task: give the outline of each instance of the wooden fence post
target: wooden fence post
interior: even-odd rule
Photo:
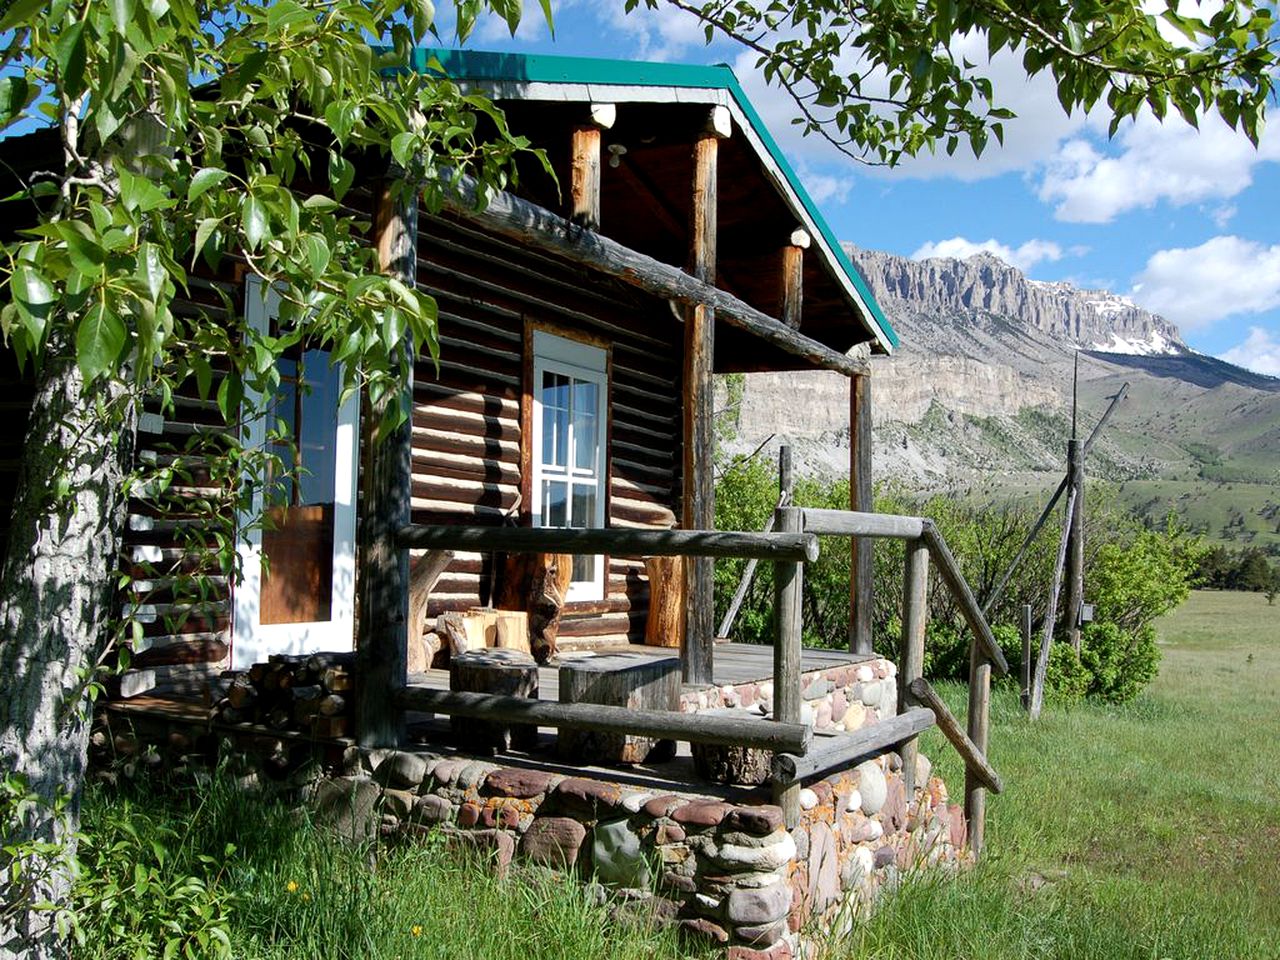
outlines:
[[[774,676],[773,719],[787,723],[799,723],[801,712],[801,661],[803,565],[798,562],[775,562],[775,611],[777,622],[774,650]],[[785,783],[775,778],[773,788],[774,802],[781,807],[788,830],[798,824],[800,782]],[[799,532],[802,521],[801,510],[789,506],[777,509],[775,529],[780,532]]]
[[[1032,651],[1032,604],[1023,604],[1022,609],[1022,645],[1021,682],[1020,700],[1024,710],[1029,710],[1031,701]]]
[[[984,757],[988,753],[990,688],[992,666],[975,640],[971,648],[967,732],[969,738]],[[965,813],[968,824],[969,846],[975,857],[980,857],[985,837],[985,808],[986,790],[981,781],[970,768],[966,768],[965,781]]]
[[[898,670],[898,697],[899,709],[905,709],[909,701],[911,683],[922,676],[924,648],[928,613],[927,594],[929,551],[926,543],[921,539],[907,541],[904,574],[901,635]],[[914,792],[916,764],[918,752],[918,737],[911,737],[900,744],[899,751],[902,761],[902,773],[909,799]]]

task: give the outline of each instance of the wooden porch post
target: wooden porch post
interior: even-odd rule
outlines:
[[[405,422],[391,435],[375,443],[373,434],[394,398],[384,397],[365,404],[362,452],[364,462],[361,507],[356,722],[357,740],[362,747],[399,746],[404,733],[403,712],[395,698],[406,685],[410,571],[408,550],[395,546],[394,533],[410,522],[411,456],[411,423]],[[387,178],[375,187],[374,231],[381,269],[410,285],[416,282],[417,191]],[[415,347],[411,336],[405,335],[398,355],[411,408]]]
[[[804,251],[810,244],[809,234],[803,228],[798,228],[792,232],[787,245],[783,247],[781,255],[781,287],[778,318],[791,329],[799,329],[802,318]]]
[[[602,130],[611,127],[616,117],[616,107],[612,104],[592,104],[590,122],[573,127],[571,143],[570,221],[590,231],[599,231],[601,220],[601,162]]]
[[[904,581],[898,671],[898,694],[899,710],[905,710],[911,698],[910,684],[923,676],[923,662],[928,612],[927,595],[929,555],[928,547],[923,539],[908,540],[905,546]],[[902,775],[910,799],[916,786],[915,777],[918,752],[918,738],[912,737],[901,744],[899,751],[902,761]]]
[[[850,378],[850,510],[858,512],[873,511],[872,474],[871,387],[869,375],[855,375]],[[850,652],[868,655],[872,653],[873,569],[873,539],[853,537],[851,541],[851,568],[849,646]]]
[[[687,529],[714,530],[713,458],[714,454],[712,383],[714,352],[714,309],[702,303],[685,311],[683,364],[683,465],[682,525]],[[727,109],[713,106],[706,129],[693,143],[694,178],[690,223],[689,274],[714,286],[716,273],[718,140],[729,133]],[[690,557],[685,565],[686,585],[685,630],[681,664],[685,683],[711,684],[714,634],[713,560],[702,557]]]

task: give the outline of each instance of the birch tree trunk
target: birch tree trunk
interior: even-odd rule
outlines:
[[[113,596],[111,571],[116,568],[125,509],[124,481],[130,462],[134,430],[132,409],[122,384],[97,384],[86,391],[69,344],[51,344],[33,401],[0,586],[0,768],[23,775],[32,791],[49,804],[62,792],[71,798],[62,819],[41,806],[18,824],[3,825],[23,838],[55,842],[73,855],[90,719],[85,683],[103,652]],[[19,957],[42,958],[65,955],[48,912],[25,909],[11,898],[19,892],[27,904],[41,900],[64,903],[71,883],[66,859],[51,858],[36,864],[37,889],[14,890],[0,885],[4,909],[0,916],[0,960]]]

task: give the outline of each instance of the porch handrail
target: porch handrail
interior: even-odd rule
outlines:
[[[965,763],[966,816],[970,830],[970,847],[977,855],[983,845],[985,826],[985,793],[988,788],[997,793],[1003,788],[999,777],[987,758],[991,669],[1008,674],[1008,663],[981,608],[940,531],[929,518],[838,510],[806,508],[798,511],[803,532],[838,536],[900,539],[906,541],[907,555],[904,576],[902,629],[898,680],[899,702],[904,708],[913,703],[933,713],[939,726]],[[922,673],[927,614],[927,566],[930,558],[936,564],[940,577],[957,604],[974,638],[971,647],[967,731],[962,730],[957,720],[923,678]],[[905,736],[898,745],[908,789],[913,789],[918,737],[914,734]]]
[[[518,527],[410,524],[397,530],[395,538],[396,546],[407,549],[445,549],[483,552],[601,554],[621,556],[686,556],[760,559],[776,561],[811,562],[818,558],[818,538],[812,533],[697,531],[677,529]]]

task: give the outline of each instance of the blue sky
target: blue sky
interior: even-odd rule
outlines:
[[[706,47],[700,26],[675,8],[624,14],[621,0],[555,0],[556,34],[553,40],[532,3],[515,39],[498,19],[481,23],[467,45],[474,48],[700,63],[730,63],[841,239],[907,256],[963,256],[987,248],[1040,280],[1064,280],[1125,295],[1176,322],[1191,347],[1273,375],[1280,375],[1280,145],[1280,137],[1264,134],[1259,150],[1216,120],[1205,120],[1197,132],[1176,118],[1161,125],[1148,115],[1123,126],[1113,140],[1106,139],[1107,116],[1065,116],[1046,77],[1027,80],[1016,59],[1005,55],[988,66],[999,100],[1020,115],[1007,124],[1005,148],[994,145],[977,161],[970,155],[923,157],[893,169],[869,169],[841,156],[814,137],[799,138],[788,123],[794,108],[785,96],[765,86],[753,68],[753,55],[723,40]],[[972,61],[986,61],[984,51],[966,51]]]

